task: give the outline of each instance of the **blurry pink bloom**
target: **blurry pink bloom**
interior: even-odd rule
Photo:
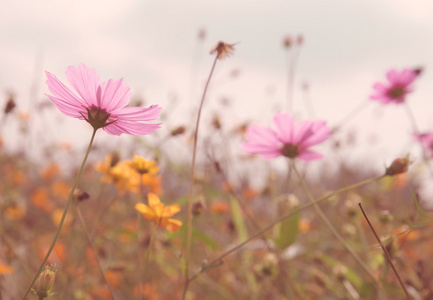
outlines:
[[[258,125],[253,125],[249,127],[245,135],[246,142],[242,146],[245,151],[254,154],[259,154],[268,159],[274,158],[282,155],[291,158],[299,158],[305,161],[308,161],[323,158],[322,154],[309,150],[309,147],[322,143],[330,136],[331,130],[324,121],[305,121],[295,124],[291,115],[286,113],[277,113],[274,118],[272,128],[263,127]]]
[[[420,134],[414,133],[414,137],[416,141],[418,141],[422,145],[426,152],[426,155],[433,157],[433,133],[426,133]]]
[[[87,68],[83,63],[77,67],[71,66],[66,69],[66,77],[77,93],[77,95],[64,85],[52,74],[46,71],[47,80],[46,82],[52,95],[47,95],[62,113],[68,116],[84,120],[90,123],[94,129],[102,128],[108,133],[114,135],[119,135],[125,133],[137,136],[149,134],[160,127],[161,124],[146,124],[141,122],[153,121],[159,118],[160,107],[153,105],[147,108],[135,107],[124,107],[130,103],[130,88],[123,82],[123,78],[119,80],[110,79],[102,83],[95,69],[91,68]]]
[[[370,99],[375,100],[383,104],[393,103],[398,104],[404,102],[407,94],[412,92],[413,90],[412,84],[418,75],[417,72],[411,69],[404,69],[400,72],[394,69],[388,71],[386,75],[388,82],[384,84],[378,82],[373,85],[374,93],[370,97]]]

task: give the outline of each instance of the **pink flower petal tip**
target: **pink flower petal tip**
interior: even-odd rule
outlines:
[[[373,85],[374,93],[370,95],[370,99],[375,100],[383,104],[395,103],[396,104],[403,103],[405,100],[407,95],[413,91],[413,83],[418,75],[418,73],[414,70],[406,68],[401,71],[398,71],[394,69],[389,70],[386,75],[388,82],[384,83],[377,82]]]
[[[277,113],[274,118],[272,128],[263,127],[258,125],[253,125],[249,127],[245,135],[245,142],[242,146],[245,151],[252,154],[258,154],[267,159],[274,158],[280,156],[285,156],[292,159],[297,158],[307,161],[315,160],[322,158],[322,154],[310,150],[309,148],[325,141],[331,135],[331,130],[324,121],[305,121],[295,124],[291,115],[287,113]]]
[[[67,80],[74,89],[76,93],[72,91],[61,82],[52,74],[46,71],[47,80],[46,82],[52,95],[47,95],[54,103],[61,112],[65,115],[87,121],[96,129],[103,128],[103,130],[112,135],[120,135],[124,133],[136,136],[144,135],[152,133],[156,129],[160,128],[161,124],[150,124],[144,122],[150,122],[158,119],[161,108],[156,105],[153,105],[147,108],[137,107],[126,107],[130,101],[130,88],[124,83],[123,79],[117,80],[111,79],[102,83],[95,69],[86,67],[83,63],[77,67],[71,66],[67,68],[66,73]]]

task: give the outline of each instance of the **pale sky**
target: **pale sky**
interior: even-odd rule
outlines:
[[[334,125],[347,113],[369,97],[373,82],[384,79],[386,71],[391,68],[424,67],[425,71],[416,83],[416,91],[408,97],[421,130],[433,130],[433,73],[430,69],[433,65],[433,2],[426,0],[336,0],[332,1],[302,0],[247,0],[211,0],[93,1],[86,0],[70,1],[8,1],[0,0],[0,86],[3,96],[7,90],[15,91],[21,109],[30,110],[35,128],[43,126],[33,109],[34,102],[46,101],[44,94],[48,92],[43,71],[48,70],[66,83],[65,71],[68,66],[82,63],[97,69],[102,80],[123,78],[131,88],[133,96],[144,98],[146,105],[159,104],[166,113],[164,132],[179,124],[189,124],[213,59],[209,51],[219,40],[236,44],[235,55],[219,63],[206,102],[208,117],[214,108],[221,109],[220,100],[226,96],[232,101],[230,107],[224,109],[223,119],[231,125],[245,120],[269,126],[275,112],[284,106],[286,99],[287,64],[282,42],[284,36],[302,34],[305,40],[297,67],[295,86],[294,112],[299,119],[307,118],[300,87],[303,81],[310,84],[310,96],[319,117]],[[360,143],[368,147],[372,133],[378,141],[372,150],[378,161],[389,163],[394,157],[410,150],[410,126],[403,109],[394,105],[383,107],[375,102],[346,126],[347,131],[363,128],[364,136]],[[77,140],[88,141],[89,129],[83,122],[65,117],[55,109],[51,109],[51,125],[61,118],[63,126],[49,130],[55,137],[73,143]],[[200,29],[206,30],[206,37],[201,44],[196,37]],[[34,81],[36,100],[28,97]],[[240,70],[237,78],[230,78],[232,70]]]

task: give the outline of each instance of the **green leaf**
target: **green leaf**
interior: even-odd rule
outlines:
[[[299,225],[300,213],[298,212],[280,223],[278,236],[275,241],[279,249],[284,249],[289,246],[295,242],[299,231]]]
[[[354,285],[356,289],[360,289],[363,284],[363,282],[361,278],[356,274],[356,272],[351,269],[346,265],[344,265],[347,269],[346,278]],[[333,258],[323,254],[320,254],[316,257],[321,260],[328,265],[332,267],[334,267],[338,265],[342,265],[342,263],[333,259]]]
[[[424,217],[429,218],[429,219],[433,219],[424,209],[420,204],[417,196],[413,191],[412,189],[411,191],[411,195],[414,202],[415,206],[417,210],[423,218]]]
[[[195,230],[193,233],[193,237],[198,239],[205,243],[208,246],[213,250],[217,250],[218,249],[218,245],[216,241],[204,233],[200,231]]]
[[[236,229],[240,240],[242,241],[247,239],[248,237],[248,233],[245,224],[243,216],[242,211],[237,200],[232,197],[231,198],[231,208],[233,220]]]

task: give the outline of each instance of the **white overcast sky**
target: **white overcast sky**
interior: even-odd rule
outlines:
[[[44,0],[10,1],[0,0],[0,88],[4,95],[8,89],[16,92],[20,108],[32,110],[33,101],[44,101],[47,90],[43,70],[48,70],[64,81],[67,66],[82,63],[97,69],[102,80],[123,77],[132,90],[132,95],[143,97],[147,105],[159,104],[170,113],[164,121],[168,127],[191,122],[191,113],[197,106],[200,92],[213,60],[208,51],[220,40],[230,43],[237,43],[234,56],[218,64],[214,80],[209,91],[208,106],[217,108],[220,98],[227,97],[233,101],[229,109],[225,109],[223,118],[234,124],[243,120],[254,121],[265,125],[270,123],[273,115],[286,99],[287,64],[282,42],[283,36],[303,34],[305,40],[296,72],[295,111],[301,119],[306,117],[299,86],[306,81],[311,86],[310,96],[320,118],[333,125],[346,113],[368,98],[373,83],[384,78],[385,73],[389,68],[424,67],[425,71],[416,83],[416,89],[409,100],[422,130],[433,130],[433,0],[337,0],[331,1],[309,0],[217,0],[161,0],[143,1],[135,0],[113,1],[102,0],[50,1]],[[382,107],[374,102],[348,125],[347,130],[369,127],[379,141],[374,155],[384,162],[405,151],[410,140],[410,127],[403,109],[397,106]],[[64,120],[65,129],[54,128],[51,132],[69,143],[81,137],[87,142],[88,127],[76,120]],[[206,37],[202,44],[197,43],[197,35],[200,29],[206,30]],[[54,121],[67,118],[55,110],[50,110]],[[28,98],[33,81],[36,85],[36,100]],[[241,71],[238,78],[229,78],[234,69]],[[37,127],[38,116],[30,112]],[[370,143],[368,131],[363,145]]]

